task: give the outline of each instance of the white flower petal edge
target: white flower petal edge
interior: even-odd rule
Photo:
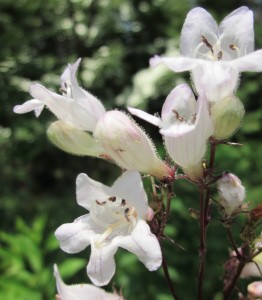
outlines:
[[[162,259],[161,251],[159,243],[156,237],[150,231],[149,227],[145,221],[148,210],[148,199],[143,187],[141,176],[135,171],[126,171],[117,179],[111,188],[104,185],[90,178],[85,174],[80,174],[77,178],[77,203],[90,211],[90,213],[77,219],[72,223],[62,225],[56,230],[55,235],[60,243],[60,247],[65,251],[69,253],[75,253],[82,250],[91,244],[91,256],[87,268],[88,275],[94,284],[98,286],[106,285],[111,279],[115,271],[115,265],[114,256],[118,248],[121,247],[137,255],[140,261],[142,261],[149,270],[155,270],[161,265]]]
[[[103,286],[108,284],[112,278],[115,272],[116,268],[114,256],[118,248],[115,239],[109,244],[102,247],[97,247],[95,239],[91,244],[91,254],[89,262],[87,266],[87,273],[92,282],[97,286]]]
[[[36,99],[26,101],[24,104],[20,105],[18,105],[14,106],[13,111],[18,114],[22,114],[33,111],[35,112],[36,117],[39,117],[44,107],[44,104],[40,101]]]
[[[234,40],[238,47],[240,56],[246,55],[248,53],[254,51],[254,40],[253,17],[253,13],[248,7],[242,6],[231,13],[223,19],[219,26],[219,37],[221,41],[221,44],[225,44],[226,48],[230,46],[229,42]]]
[[[76,182],[76,186],[77,204],[81,206],[88,210],[90,210],[94,201],[96,200],[105,199],[109,197],[111,193],[111,188],[99,182],[92,179],[87,175],[83,173],[82,173],[77,176]]]
[[[116,294],[112,294],[108,293],[101,289],[90,284],[84,284],[66,285],[63,281],[60,275],[57,265],[54,265],[54,275],[56,279],[56,283],[58,294],[57,299],[60,300],[115,300],[123,300],[122,296]]]
[[[14,112],[19,113],[24,113],[35,110],[36,114],[40,114],[44,106],[47,106],[56,117],[61,120],[68,123],[81,130],[94,131],[98,119],[105,113],[105,109],[99,100],[90,93],[84,90],[78,86],[76,78],[76,72],[81,60],[79,58],[76,63],[72,65],[69,64],[61,76],[61,87],[62,95],[60,95],[47,89],[43,86],[39,84],[30,84],[30,93],[34,99],[26,102],[24,104],[14,107]]]
[[[130,236],[118,240],[119,246],[133,253],[138,256],[139,260],[151,271],[155,271],[161,266],[162,260],[162,255],[159,243],[155,235],[152,234],[148,225],[144,220],[140,220]]]
[[[90,217],[89,215],[85,215],[77,219],[72,223],[63,224],[55,231],[55,235],[57,239],[58,239],[60,244],[60,248],[64,251],[68,253],[77,253],[83,250],[90,245],[91,241],[91,239],[94,234],[92,230],[90,230],[90,226],[88,224]]]
[[[154,116],[140,110],[128,107],[130,113],[147,121],[159,127],[160,127],[160,133],[166,136],[173,137],[177,137],[182,136],[194,130],[201,120],[202,123],[206,122],[208,128],[211,124],[212,129],[212,125],[207,109],[207,103],[199,97],[200,100],[196,102],[195,98],[192,91],[188,85],[184,84],[180,84],[170,92],[165,101],[163,105],[161,114],[161,118]]]
[[[199,36],[205,36],[209,41],[212,40],[213,42],[218,35],[218,26],[216,22],[211,15],[204,9],[200,7],[196,7],[189,12],[184,23],[181,34],[180,43],[180,51],[183,56],[194,57],[194,49],[196,49],[199,44]]]

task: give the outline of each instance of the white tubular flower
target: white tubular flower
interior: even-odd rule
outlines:
[[[54,265],[54,274],[56,281],[56,283],[58,294],[56,298],[58,300],[124,300],[122,296],[115,294],[108,293],[103,290],[90,284],[82,284],[66,285],[63,281],[59,273],[59,271],[57,265]]]
[[[43,86],[39,84],[31,84],[30,89],[30,93],[34,98],[34,99],[27,101],[23,104],[14,107],[14,112],[20,114],[29,112],[34,110],[36,115],[39,116],[44,106],[47,106],[57,118],[81,130],[93,131],[99,118],[105,113],[105,109],[99,100],[91,94],[78,86],[76,79],[76,72],[81,61],[79,58],[74,65],[70,65],[66,68],[61,77],[61,86],[62,96],[47,89]]]
[[[112,187],[106,186],[99,182],[93,180],[85,174],[79,174],[76,181],[77,189],[77,201],[79,205],[89,210],[89,214],[80,217],[72,223],[62,225],[56,230],[55,235],[59,241],[61,249],[69,253],[76,253],[81,251],[91,244],[91,256],[87,268],[87,273],[93,283],[98,286],[102,286],[108,284],[115,272],[115,265],[114,256],[118,248],[121,247],[137,255],[139,260],[151,271],[156,270],[161,265],[162,257],[160,246],[156,236],[151,233],[150,229],[145,220],[148,212],[148,200],[139,173],[134,171],[125,171],[115,182]]]
[[[223,172],[222,178],[217,181],[217,185],[219,196],[220,196],[219,203],[226,217],[234,214],[240,211],[245,198],[245,188],[242,184],[239,178],[233,174],[225,172],[224,174]]]
[[[182,29],[180,43],[180,49],[182,56],[178,57],[162,57],[156,56],[150,60],[152,66],[162,63],[166,64],[170,69],[176,72],[191,71],[193,80],[197,91],[200,92],[203,88],[209,101],[217,101],[232,95],[237,87],[240,72],[249,71],[262,72],[262,50],[252,52],[254,48],[253,13],[246,7],[240,7],[224,18],[219,27],[210,14],[203,8],[198,7],[191,10],[188,14]]]
[[[209,115],[207,103],[205,97],[199,97],[197,102],[190,88],[185,84],[181,84],[172,90],[167,97],[162,109],[161,117],[153,116],[147,113],[137,109],[129,108],[129,112],[155,125],[160,127],[160,133],[163,134],[166,147],[169,154],[174,161],[184,169],[191,179],[196,179],[202,177],[203,173],[201,163],[205,153],[207,139],[213,134],[213,125]]]
[[[168,166],[157,156],[155,148],[152,142],[143,130],[128,116],[124,113],[119,111],[108,111],[98,122],[93,136],[101,143],[106,153],[122,168],[130,170],[137,170],[141,172],[155,176],[162,180],[167,179],[172,179],[174,174],[173,170]]]

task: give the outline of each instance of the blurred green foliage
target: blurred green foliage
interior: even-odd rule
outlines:
[[[55,287],[53,283],[52,264],[48,256],[54,258],[58,251],[59,245],[53,234],[49,233],[45,234],[45,230],[48,219],[44,214],[41,217],[35,218],[34,222],[29,227],[21,218],[17,218],[15,226],[15,233],[0,231],[0,238],[1,246],[0,253],[0,268],[1,272],[0,291],[0,298],[8,300],[18,299],[22,300],[33,299],[37,300],[44,299],[50,299],[54,298],[55,292]],[[86,265],[85,260],[81,258],[69,258],[60,264],[60,272],[66,278],[70,277]]]
[[[30,98],[28,91],[29,84],[33,81],[39,82],[54,90],[59,89],[59,76],[68,62],[72,63],[79,57],[83,57],[78,77],[82,85],[100,98],[108,109],[115,107],[122,109],[129,105],[146,109],[152,113],[159,112],[166,95],[178,83],[189,80],[188,74],[175,74],[164,68],[148,69],[148,60],[153,54],[174,53],[178,51],[180,31],[187,13],[192,7],[200,5],[208,9],[219,20],[231,11],[241,5],[247,5],[255,11],[256,48],[262,48],[262,14],[261,1],[227,1],[223,3],[206,0],[175,1],[171,0],[47,0],[43,1],[23,0],[10,1],[0,0],[0,23],[1,37],[0,58],[0,168],[1,172],[0,195],[0,219],[2,231],[0,237],[0,269],[2,273],[0,283],[0,299],[4,295],[6,299],[54,299],[55,284],[52,278],[52,265],[57,262],[64,278],[70,278],[82,267],[81,271],[67,282],[84,282],[88,280],[82,259],[88,257],[88,250],[72,258],[58,250],[52,234],[59,225],[70,221],[86,212],[77,206],[75,199],[75,179],[78,173],[85,172],[95,179],[108,184],[112,183],[120,172],[116,167],[96,159],[69,156],[52,146],[47,139],[45,132],[49,124],[54,118],[46,109],[37,120],[33,114],[14,115],[12,108]],[[262,76],[257,74],[242,74],[238,95],[245,105],[246,115],[242,126],[232,140],[245,146],[239,147],[220,146],[217,152],[217,165],[220,170],[226,170],[237,174],[247,187],[247,197],[252,207],[261,202],[262,188],[262,160],[260,156],[262,149],[261,137],[262,129]],[[189,183],[180,181],[175,184],[176,197],[173,202],[171,218],[166,233],[186,250],[182,250],[165,240],[163,247],[170,269],[171,276],[179,288],[178,293],[182,299],[195,299],[199,230],[196,221],[189,216],[188,207],[197,208],[196,190]],[[118,289],[122,288],[126,299],[146,300],[150,299],[163,300],[171,299],[161,270],[150,274],[132,255],[122,250],[117,255],[117,271],[113,281]],[[223,228],[215,221],[209,226],[208,237],[206,299],[220,299],[222,266],[228,255],[228,245]],[[156,142],[160,154],[164,159],[165,155],[160,136],[152,126],[141,122]]]

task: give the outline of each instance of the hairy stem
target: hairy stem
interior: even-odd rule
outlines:
[[[232,293],[238,280],[241,273],[244,267],[246,262],[244,260],[240,260],[235,275],[229,285],[224,288],[223,293],[223,300],[229,300]]]
[[[198,274],[198,300],[201,300],[203,297],[203,289],[205,269],[206,259],[206,233],[208,224],[210,220],[210,190],[209,186],[200,185],[200,192],[199,190],[200,198],[199,202],[200,208],[200,241],[199,252],[200,262]],[[207,175],[210,171],[212,173],[214,168],[215,160],[216,146],[216,142],[210,139],[210,154],[208,170]]]
[[[232,228],[227,226],[226,225],[226,229],[228,237],[232,246],[234,251],[235,251],[237,258],[240,259],[241,257],[241,255],[234,240],[232,233]]]
[[[203,288],[204,278],[205,264],[206,244],[206,234],[205,215],[204,195],[204,189],[200,187],[200,241],[199,252],[200,262],[198,276],[198,300],[202,299]]]

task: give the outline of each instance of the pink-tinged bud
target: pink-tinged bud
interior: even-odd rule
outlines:
[[[95,138],[99,141],[109,156],[122,168],[130,170],[135,170],[155,176],[162,180],[173,178],[174,174],[173,170],[168,166],[157,156],[155,148],[152,142],[143,130],[128,116],[124,113],[119,111],[108,111],[98,122],[94,134]]]
[[[152,221],[154,217],[154,212],[152,208],[150,207],[148,207],[148,209],[146,217],[146,221]]]
[[[248,291],[249,296],[253,298],[250,299],[262,299],[262,281],[255,281],[248,285],[247,289]]]
[[[241,182],[239,178],[231,173],[223,172],[222,178],[218,180],[217,185],[218,190],[220,198],[219,203],[222,209],[225,216],[227,217],[240,211],[242,207],[244,199],[245,199],[245,189]]]

